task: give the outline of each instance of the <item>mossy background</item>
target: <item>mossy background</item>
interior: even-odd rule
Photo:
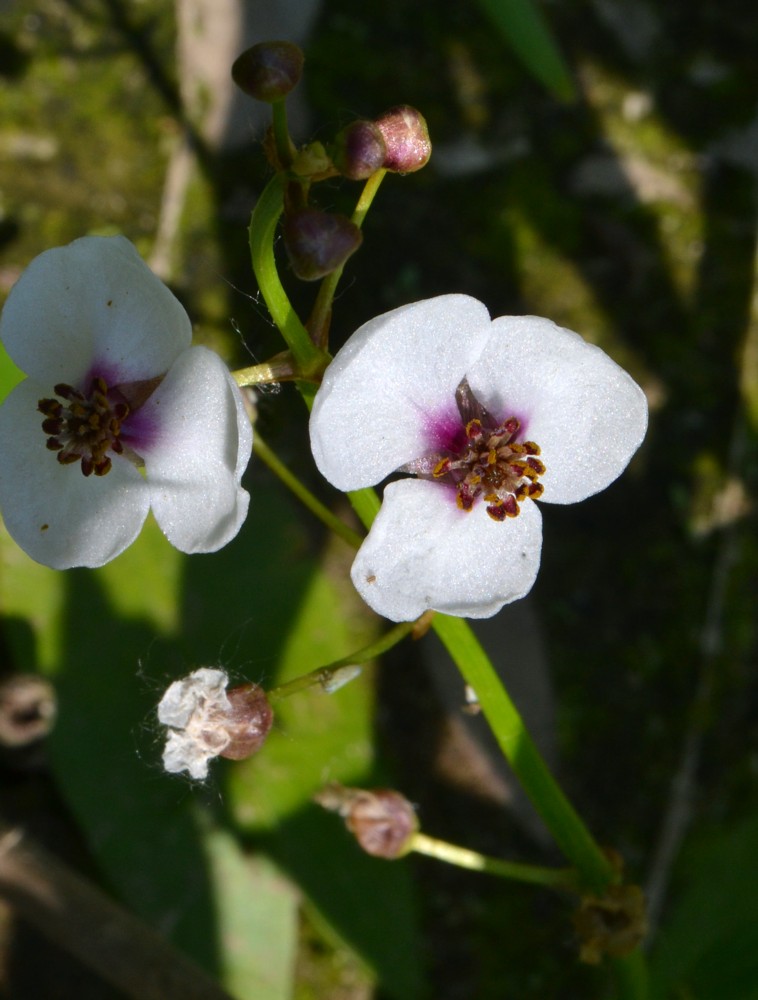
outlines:
[[[758,934],[752,914],[758,882],[755,491],[758,483],[758,316],[756,284],[757,75],[758,11],[746,3],[552,2],[543,6],[576,84],[576,100],[561,103],[528,74],[479,4],[325,1],[307,43],[303,89],[313,138],[326,139],[345,123],[403,101],[426,115],[435,149],[430,166],[414,176],[387,178],[365,225],[365,245],[348,266],[333,313],[335,343],[381,310],[446,291],[470,292],[494,314],[538,313],[583,333],[627,367],[646,390],[652,407],[649,436],[626,475],[608,491],[574,508],[545,507],[543,565],[530,603],[554,685],[559,769],[564,786],[600,840],[622,851],[632,881],[649,879],[678,779],[689,778],[683,843],[667,868],[672,876],[651,953],[656,997],[745,1000],[758,995]],[[215,556],[184,560],[151,528],[129,552],[103,571],[56,574],[33,565],[4,537],[2,548],[3,671],[40,670],[55,679],[61,710],[46,769],[30,774],[5,765],[1,812],[74,860],[217,973],[238,997],[586,1000],[614,996],[608,970],[579,967],[567,900],[416,860],[391,865],[359,858],[334,821],[307,803],[321,780],[392,781],[418,803],[427,832],[504,856],[551,863],[556,859],[479,785],[450,784],[437,766],[444,749],[443,713],[412,649],[329,701],[317,695],[284,711],[275,743],[247,765],[218,769],[206,790],[162,776],[152,708],[166,682],[196,664],[223,661],[235,675],[266,682],[304,672],[359,645],[377,628],[344,585],[347,554],[323,537],[255,461],[247,474],[254,512],[239,541]],[[167,169],[194,112],[180,98],[174,6],[158,0],[19,0],[0,7],[0,289],[5,294],[33,255],[87,233],[124,232],[149,259],[162,215]],[[268,173],[252,123],[234,151],[198,142],[165,275],[191,314],[197,335],[238,367],[280,349],[250,272],[246,232],[250,210]],[[46,978],[19,929],[7,935],[5,996],[111,997],[115,992],[61,960]],[[303,409],[287,388],[259,397],[261,432],[324,498],[337,503],[309,462]],[[358,188],[335,182],[317,190],[322,207],[350,209]],[[255,979],[255,962],[277,965],[271,993]],[[230,920],[253,960],[230,959]],[[501,655],[518,662],[526,641],[515,629]],[[288,279],[293,299],[307,309],[313,290]],[[245,877],[251,891],[233,904],[230,889]],[[121,806],[111,792],[121,784],[130,790]],[[259,923],[249,919],[253,898],[260,901]]]

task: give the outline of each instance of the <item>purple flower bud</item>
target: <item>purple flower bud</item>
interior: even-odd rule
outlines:
[[[384,166],[389,171],[401,173],[415,172],[425,166],[431,155],[431,143],[425,119],[416,109],[406,105],[391,108],[374,122],[383,135],[387,150]]]
[[[338,784],[332,784],[323,789],[316,797],[316,801],[325,808],[339,813],[345,820],[346,825],[364,851],[370,855],[387,859],[395,859],[403,856],[411,849],[413,838],[418,829],[418,819],[411,803],[398,792],[388,789],[369,790],[346,788]]]
[[[272,103],[282,99],[295,87],[301,78],[304,61],[303,51],[292,43],[284,41],[272,41],[257,44],[244,52],[236,59],[232,67],[231,74],[234,81],[245,93],[260,101]]]
[[[364,180],[383,167],[387,154],[387,149],[382,132],[374,122],[359,120],[350,124],[337,135],[332,159],[339,172],[351,180]]]
[[[294,272],[298,278],[308,281],[318,280],[343,265],[362,243],[362,235],[357,226],[344,216],[310,208],[287,214],[283,223],[283,237],[286,250]]]

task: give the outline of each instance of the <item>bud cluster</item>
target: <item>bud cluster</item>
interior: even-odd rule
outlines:
[[[375,120],[357,120],[344,127],[326,149],[317,141],[295,152],[289,138],[276,140],[269,136],[264,145],[271,165],[287,177],[283,241],[293,271],[298,278],[308,281],[317,280],[341,268],[362,243],[362,236],[359,227],[344,215],[323,211],[309,203],[312,184],[339,175],[349,180],[364,181],[381,172],[408,173],[421,169],[431,157],[431,144],[425,120],[419,112],[410,106],[403,105],[387,110]],[[296,45],[282,40],[258,44],[242,53],[233,64],[232,76],[236,84],[251,97],[273,105],[276,132],[277,115],[283,116],[284,100],[301,79],[304,61],[303,53]]]

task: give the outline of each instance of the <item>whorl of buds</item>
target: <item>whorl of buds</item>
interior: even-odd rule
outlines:
[[[341,174],[351,180],[364,180],[383,167],[387,154],[387,149],[383,134],[375,123],[363,120],[358,120],[345,127],[336,137],[332,158],[334,164]]]
[[[580,940],[580,960],[589,964],[598,964],[604,956],[623,957],[635,949],[644,938],[647,932],[646,908],[644,895],[640,887],[632,884],[610,885],[602,897],[583,896],[580,907],[573,919],[575,929]]]
[[[257,752],[265,742],[273,722],[273,712],[263,689],[251,682],[226,690],[229,678],[223,670],[204,667],[170,685],[158,706],[158,720],[169,729],[163,756],[164,768],[171,773],[186,771],[198,781],[207,778],[208,761],[217,756],[240,761]]]
[[[296,86],[302,75],[304,56],[302,50],[292,43],[284,41],[271,41],[257,44],[244,52],[233,63],[231,73],[233,80],[241,90],[258,100],[268,103],[273,103],[282,99]]]
[[[384,139],[387,151],[383,166],[391,172],[406,173],[417,171],[426,165],[430,158],[432,148],[426,121],[419,111],[409,105],[402,105],[390,109],[374,121]]]
[[[286,214],[282,229],[285,248],[295,275],[305,281],[318,280],[343,265],[362,243],[362,234],[359,228],[346,217],[312,208],[308,208]]]
[[[315,801],[327,809],[338,813],[344,818],[347,828],[355,837],[362,849],[370,855],[387,859],[394,859],[404,856],[412,847],[413,838],[418,830],[418,819],[411,803],[398,792],[388,789],[367,790],[346,788],[337,784],[330,784],[315,796]]]

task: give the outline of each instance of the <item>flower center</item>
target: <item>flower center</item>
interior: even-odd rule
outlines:
[[[122,423],[130,411],[129,405],[120,395],[108,390],[105,380],[95,376],[91,382],[89,396],[65,383],[54,385],[54,393],[61,399],[49,398],[39,400],[38,409],[43,415],[42,429],[48,435],[47,448],[56,452],[58,462],[64,465],[80,462],[82,474],[87,475],[105,476],[113,466],[108,452],[122,454],[124,446],[120,438]]]
[[[493,520],[500,521],[519,515],[521,502],[528,498],[538,499],[545,489],[537,480],[545,471],[545,465],[539,458],[541,448],[533,441],[516,441],[520,430],[520,422],[514,415],[498,422],[475,397],[465,378],[457,388],[455,396],[464,431],[463,441],[457,449],[444,449],[432,456],[437,462],[430,467],[431,479],[455,486],[457,507],[468,512],[480,497],[487,503],[486,512]]]

